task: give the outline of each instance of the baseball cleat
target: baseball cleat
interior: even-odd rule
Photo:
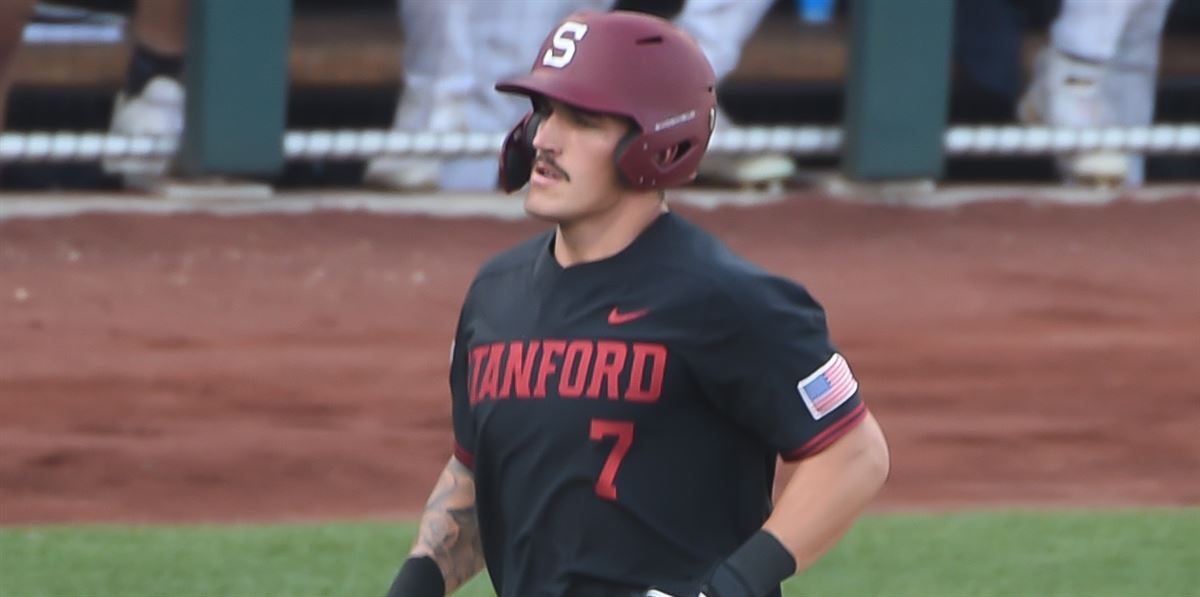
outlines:
[[[1124,153],[1112,151],[1096,151],[1081,153],[1064,157],[1059,160],[1059,169],[1063,176],[1069,180],[1078,184],[1108,188],[1122,186],[1128,178],[1131,167],[1131,156]]]
[[[1111,107],[1102,94],[1101,85],[1108,65],[1075,58],[1051,48],[1044,48],[1038,55],[1034,64],[1034,78],[1027,91],[1021,98],[1017,107],[1017,117],[1022,123],[1072,128],[1085,128],[1109,126],[1115,122]],[[1066,181],[1078,184],[1102,186],[1119,186],[1129,180],[1132,169],[1132,156],[1126,153],[1104,150],[1098,150],[1059,155],[1056,163],[1059,174]]]
[[[701,162],[698,173],[698,180],[721,184],[752,188],[777,185],[791,179],[796,174],[796,165],[790,157],[782,154],[768,153],[764,154],[735,156],[731,155],[709,155]]]
[[[185,92],[181,83],[175,79],[159,75],[150,80],[139,95],[128,98],[123,92],[118,95],[114,107],[110,129],[113,134],[134,135],[166,135],[178,137],[183,133]],[[146,186],[165,176],[169,167],[169,158],[138,158],[127,157],[105,160],[102,164],[107,173],[121,175],[127,186]]]

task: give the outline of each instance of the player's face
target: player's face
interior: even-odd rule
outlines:
[[[583,111],[553,100],[538,100],[536,107],[543,115],[533,141],[537,154],[524,207],[530,215],[559,223],[573,222],[610,209],[619,201],[622,191],[613,157],[615,149],[632,125],[620,117]]]

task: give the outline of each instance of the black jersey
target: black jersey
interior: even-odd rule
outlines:
[[[823,309],[800,285],[767,273],[731,253],[719,240],[677,216],[664,213],[627,248],[613,257],[563,269],[552,256],[554,233],[537,237],[494,258],[480,270],[465,299],[452,354],[451,377],[456,458],[474,471],[484,554],[495,588],[501,597],[575,596],[592,580],[693,595],[708,571],[760,528],[770,513],[775,458],[798,459],[822,450],[866,415],[852,374],[829,340]]]

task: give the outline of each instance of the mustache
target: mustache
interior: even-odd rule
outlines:
[[[533,166],[535,168],[540,165],[551,169],[566,181],[570,181],[569,175],[549,156],[544,154],[538,154],[535,158]]]

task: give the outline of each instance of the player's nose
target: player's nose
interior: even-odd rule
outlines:
[[[554,155],[560,154],[561,146],[561,116],[554,111],[542,118],[535,132],[532,142],[534,149],[541,153],[548,153]]]

